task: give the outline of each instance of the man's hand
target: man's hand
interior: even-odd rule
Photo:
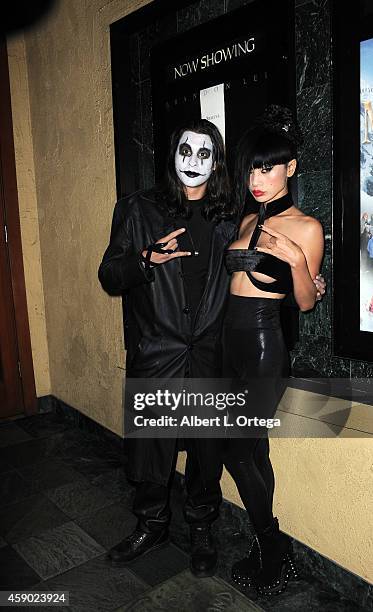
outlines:
[[[326,289],[326,284],[325,280],[322,275],[318,274],[315,279],[313,279],[314,284],[316,285],[317,290],[316,301],[320,301],[325,293]]]
[[[152,251],[151,254],[150,259],[147,257],[148,249],[142,250],[142,256],[145,264],[145,257],[150,267],[166,263],[172,259],[179,257],[190,256],[192,252],[186,251],[177,251],[178,246],[177,237],[185,231],[185,228],[180,228],[170,233],[166,236],[158,240],[155,244],[160,246],[160,250],[165,252],[158,252]]]

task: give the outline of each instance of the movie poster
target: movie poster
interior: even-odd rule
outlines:
[[[373,38],[360,42],[361,68],[360,79],[360,331],[373,332]]]

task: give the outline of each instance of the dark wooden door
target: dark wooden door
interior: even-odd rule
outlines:
[[[4,417],[13,416],[24,411],[19,358],[13,297],[11,273],[8,246],[8,235],[5,215],[4,192],[1,165],[0,170],[0,292],[1,296],[0,303],[0,418]]]
[[[19,215],[11,104],[7,50],[5,39],[0,37],[0,419],[23,413],[32,414],[37,411],[37,406],[28,319]]]

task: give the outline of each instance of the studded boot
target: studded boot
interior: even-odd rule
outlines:
[[[259,571],[253,578],[253,584],[259,594],[268,596],[281,593],[286,587],[288,582],[291,577],[297,578],[297,573],[294,564],[292,546],[290,537],[279,531],[279,526],[277,518],[274,518],[272,524],[266,529],[257,535],[259,545],[261,560],[261,567]]]
[[[231,576],[233,581],[242,587],[249,588],[253,586],[253,578],[257,575],[261,568],[261,554],[258,540],[256,534],[252,539],[246,557],[233,564]]]

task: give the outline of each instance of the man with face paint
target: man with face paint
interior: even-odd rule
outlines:
[[[118,201],[114,211],[110,242],[99,269],[99,278],[104,289],[111,295],[123,295],[126,353],[126,374],[128,378],[212,378],[220,376],[220,335],[223,312],[228,293],[228,276],[223,263],[223,251],[232,242],[236,228],[230,196],[223,141],[218,128],[207,120],[201,120],[175,131],[172,135],[164,183],[147,192],[138,192]],[[125,564],[145,553],[167,542],[170,517],[169,497],[180,441],[168,438],[137,439],[129,438],[125,441],[128,457],[128,477],[137,484],[133,510],[138,520],[135,531],[111,550],[108,556],[113,565]],[[184,507],[184,516],[190,526],[191,544],[191,569],[196,576],[213,575],[217,562],[217,555],[210,529],[211,524],[217,517],[222,497],[219,483],[222,471],[221,441],[212,439],[182,440],[187,452],[185,479],[187,497]]]

